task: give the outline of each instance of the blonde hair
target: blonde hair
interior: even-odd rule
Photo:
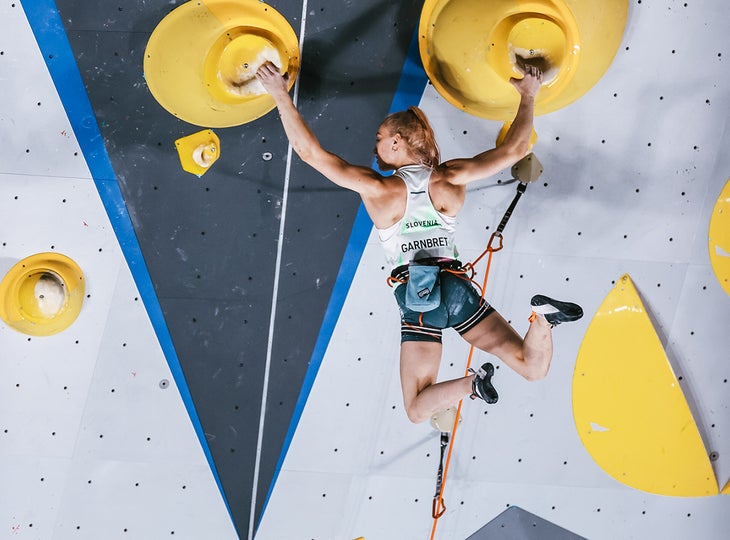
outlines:
[[[421,164],[433,168],[440,164],[440,153],[433,130],[425,114],[417,107],[411,106],[405,111],[393,113],[386,117],[382,124],[392,134],[399,134],[403,139],[409,148],[419,160]]]

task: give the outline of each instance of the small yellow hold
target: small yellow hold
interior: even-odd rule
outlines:
[[[204,130],[176,140],[175,142],[183,170],[199,177],[203,175],[220,156],[220,141],[217,135],[211,130]]]
[[[728,482],[724,487],[721,492],[722,494],[726,495],[730,495],[730,481],[728,481]]]
[[[21,260],[10,269],[0,283],[0,318],[9,326],[20,332],[35,336],[49,336],[65,330],[75,321],[81,310],[85,290],[83,273],[76,263],[65,255],[54,253],[40,253]]]

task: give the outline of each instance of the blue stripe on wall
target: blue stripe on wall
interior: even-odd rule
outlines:
[[[177,356],[158,300],[108,155],[92,108],[90,103],[57,8],[53,0],[22,0],[22,5],[91,173],[100,196],[139,291],[171,371],[221,494],[230,514],[230,509]]]
[[[261,515],[263,516],[273,491],[287,453],[336,325],[372,228],[372,223],[362,203],[358,211],[325,315],[303,384],[274,474]],[[428,79],[420,59],[418,44],[418,28],[412,38],[396,92],[391,105],[390,112],[405,110],[411,105],[418,105],[425,89]]]

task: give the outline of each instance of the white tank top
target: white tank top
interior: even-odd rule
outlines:
[[[428,258],[440,258],[455,259],[459,256],[454,243],[456,218],[441,213],[434,208],[429,195],[429,183],[432,169],[422,165],[409,165],[397,169],[394,174],[402,179],[406,184],[408,195],[405,212],[401,220],[386,229],[377,229],[380,240],[384,248],[387,262],[394,268],[416,260]]]

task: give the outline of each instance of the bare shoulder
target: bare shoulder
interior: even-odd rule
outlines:
[[[431,183],[452,184],[460,184],[460,178],[465,175],[468,169],[467,164],[468,159],[453,159],[442,163],[435,168],[432,173],[431,178]]]
[[[405,194],[406,188],[406,184],[400,176],[394,174],[389,176],[383,176],[375,171],[372,171],[377,179],[374,190],[369,194],[374,197],[379,197],[390,198],[401,194]]]
[[[456,159],[447,161],[437,166],[432,172],[430,181],[432,185],[439,185],[443,186],[450,185],[457,185],[462,184],[461,178],[468,173],[468,168],[464,166],[466,160],[460,159]]]
[[[360,192],[371,197],[390,197],[399,193],[405,189],[405,184],[402,178],[395,174],[386,176],[382,175],[374,169],[367,167],[361,167],[360,170],[364,178],[367,178],[367,187]]]
[[[466,190],[465,183],[458,180],[460,177],[459,172],[455,167],[449,166],[450,161],[435,168],[431,175],[429,192],[432,203],[438,211],[451,216],[455,216],[463,206]]]
[[[363,202],[376,228],[381,229],[387,228],[401,219],[405,211],[407,196],[407,191],[406,184],[400,176],[394,175],[385,177],[381,176],[377,188],[361,194]]]

